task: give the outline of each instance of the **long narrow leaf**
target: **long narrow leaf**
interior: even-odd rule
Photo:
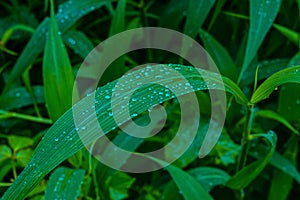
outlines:
[[[257,103],[269,97],[270,94],[278,87],[286,83],[300,83],[300,66],[294,66],[296,67],[291,67],[280,71],[276,73],[271,76],[261,84],[253,94],[250,102],[253,103]]]
[[[277,138],[276,134],[270,131],[269,133],[265,134],[258,134],[254,136],[259,137],[265,138],[268,142],[270,147],[270,150],[265,157],[263,157],[252,163],[247,166],[240,171],[235,174],[227,183],[226,185],[231,188],[234,189],[242,189],[244,188],[257,177],[268,163],[270,160],[275,150],[277,139]]]
[[[43,73],[44,91],[47,108],[50,118],[55,121],[72,106],[72,94],[74,82],[74,76],[69,58],[63,42],[55,19],[54,12],[54,7],[53,0],[51,0],[51,14],[50,25],[45,50],[43,62]]]
[[[20,77],[25,70],[32,64],[38,55],[42,53],[46,42],[46,33],[48,29],[49,24],[49,18],[45,18],[38,27],[23,51],[22,52],[9,76],[4,92],[7,92],[9,87],[13,84],[16,79]],[[87,14],[113,0],[94,0],[78,1],[80,0],[72,1],[70,0],[59,6],[58,11],[56,18],[57,22],[62,34],[67,30],[82,17]]]
[[[82,123],[79,127],[75,127],[72,108],[63,115],[56,122],[48,131],[37,147],[31,160],[27,166],[4,195],[2,199],[23,199],[27,193],[33,189],[39,182],[46,175],[55,167],[63,161],[81,149],[83,146],[82,140],[89,139],[85,142],[92,142],[103,135],[98,134],[95,124],[99,124],[98,120],[89,115],[82,114],[91,112],[92,106],[88,102],[94,102],[92,95],[86,97],[74,105],[73,109],[79,117],[82,117]],[[218,78],[219,76],[211,72],[206,71],[202,69],[197,69],[190,67],[178,65],[169,65],[184,76],[188,80],[195,91],[199,90],[214,89],[224,90],[223,83],[219,82]],[[117,126],[113,118],[109,113],[111,108],[110,104],[115,105],[116,101],[112,101],[106,97],[112,94],[113,89],[118,80],[117,80],[98,89],[95,93],[95,106],[97,116],[101,123],[103,134],[107,133],[112,130]],[[135,92],[136,97],[144,99],[142,103],[138,101],[132,103],[130,107],[134,113],[138,114],[155,105],[175,97],[170,95],[165,95],[165,89],[157,85],[147,85],[141,89]],[[179,77],[161,76],[162,72],[159,72],[160,78],[162,82],[176,86],[178,91],[178,95],[182,95],[191,92],[187,90]],[[237,86],[229,79],[223,78],[226,91],[233,93],[241,103],[247,104],[248,102],[246,98]],[[126,75],[128,80],[135,80],[138,74],[146,73],[141,69]],[[80,128],[86,131],[86,138],[80,138],[77,132]],[[126,98],[128,90],[130,91],[131,87],[126,87],[119,98]],[[149,66],[148,69],[161,69],[161,66]],[[205,83],[202,78],[209,79],[210,83]],[[120,113],[125,112],[120,110]]]
[[[239,77],[239,82],[244,74],[244,73],[256,54],[266,35],[273,23],[276,17],[279,10],[281,4],[281,0],[251,0],[250,3],[250,27],[247,45],[246,53],[241,71]]]
[[[205,20],[208,14],[215,2],[215,0],[189,0],[189,4],[188,8],[187,17],[184,29],[184,33],[193,38],[196,36]]]

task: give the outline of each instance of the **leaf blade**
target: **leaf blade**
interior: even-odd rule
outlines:
[[[279,11],[280,6],[281,4],[281,0],[268,1],[262,0],[251,0],[250,3],[250,29],[249,31],[250,33],[248,37],[246,52],[244,60],[241,71],[239,77],[238,82],[240,81],[244,74],[244,73],[256,54],[264,39],[267,33],[271,27]]]

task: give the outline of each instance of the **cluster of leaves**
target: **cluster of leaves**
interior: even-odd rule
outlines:
[[[125,199],[243,199],[292,199],[299,194],[300,175],[297,169],[298,143],[300,123],[300,59],[299,20],[300,0],[251,0],[247,1],[205,0],[171,0],[167,1],[151,0],[90,0],[24,1],[13,0],[9,2],[0,2],[1,9],[0,30],[1,39],[0,44],[0,83],[1,87],[0,104],[0,194],[3,199]],[[110,114],[110,100],[105,97],[111,94],[118,78],[135,66],[146,63],[174,63],[169,65],[182,74],[194,89],[200,104],[201,122],[195,139],[187,151],[175,162],[163,170],[142,174],[133,174],[117,171],[98,162],[82,144],[76,130],[71,109],[74,78],[82,61],[97,44],[110,36],[129,29],[149,26],[163,27],[177,30],[193,38],[203,45],[217,65],[222,75],[227,97],[226,121],[221,137],[211,152],[204,158],[198,160],[198,154],[209,124],[211,103],[207,89],[222,89],[223,85],[216,79],[214,73],[186,66],[183,60],[170,53],[151,49],[151,50],[132,52],[121,57],[112,63],[99,83],[100,87],[95,93],[95,109],[108,137],[118,146],[130,151],[147,152],[166,145],[176,134],[180,120],[180,105],[173,95],[165,95],[166,90],[158,85],[148,85],[134,94],[137,99],[131,106],[131,110],[137,124],[147,124],[149,120],[146,110],[157,104],[164,105],[168,114],[168,119],[160,134],[146,139],[130,137],[117,128]],[[161,81],[180,85],[181,81],[173,77],[163,76]],[[79,102],[82,112],[90,108],[84,105],[93,96],[88,96]],[[172,157],[172,149],[165,148],[165,157]],[[166,166],[163,161],[151,158],[159,165]],[[92,145],[90,150],[100,144],[89,141]],[[185,89],[181,88],[182,95],[187,95]],[[111,148],[102,144],[101,149]],[[211,80],[210,85],[202,80]],[[127,79],[134,78],[128,73]],[[143,73],[140,69],[133,73]],[[91,121],[91,126],[99,121]],[[146,98],[153,95],[158,98]],[[125,90],[121,97],[127,95]]]

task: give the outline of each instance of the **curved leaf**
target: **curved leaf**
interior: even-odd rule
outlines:
[[[49,24],[49,18],[45,18],[41,23],[35,31],[30,40],[27,44],[21,55],[20,55],[11,72],[6,86],[4,92],[7,92],[9,87],[13,84],[16,79],[20,77],[25,70],[32,64],[37,56],[43,51],[46,41],[46,33],[48,29]],[[62,33],[63,33],[67,30],[82,17],[87,14],[113,0],[97,0],[75,1],[70,0],[59,6],[58,11],[56,18],[59,27]]]
[[[264,81],[257,89],[252,96],[250,103],[254,104],[259,102],[269,97],[269,96],[273,91],[277,89],[277,87],[283,84],[288,83],[300,83],[300,66],[294,66],[296,67],[291,67],[280,71],[274,74]]]
[[[81,139],[88,139],[88,143],[102,136],[95,129],[96,125],[100,119],[103,134],[107,133],[112,130],[117,126],[112,116],[110,114],[111,104],[117,103],[105,97],[111,95],[115,85],[118,81],[118,79],[96,90],[94,100],[92,94],[86,97],[74,105],[73,110],[78,110],[76,114],[83,118],[82,125],[76,127],[74,123],[73,113],[72,109],[69,110],[59,118],[53,126],[47,132],[37,147],[31,160],[27,166],[4,195],[2,199],[23,199],[25,195],[37,185],[39,181],[55,167],[63,161],[84,147]],[[229,79],[223,78],[224,84],[219,80],[219,75],[202,69],[196,69],[192,67],[177,65],[167,65],[173,68],[181,74],[188,80],[195,91],[199,90],[214,89],[224,90],[224,86],[226,91],[233,93],[241,103],[247,104],[248,102],[241,90]],[[146,110],[155,105],[175,97],[170,95],[165,95],[165,89],[158,85],[146,85],[135,92],[134,96],[144,101],[131,102],[130,108],[136,115]],[[177,87],[179,95],[182,95],[191,92],[187,90],[179,77],[161,76],[163,72],[157,72],[160,76],[160,81],[164,83],[171,84]],[[94,119],[92,116],[81,113],[93,113],[91,110],[93,105],[88,104],[95,101],[96,114],[99,119]],[[126,75],[128,80],[133,80],[136,74],[146,73],[141,69]],[[80,138],[77,132],[79,127],[87,131],[88,138]],[[123,92],[119,98],[125,98],[132,87],[125,87]],[[160,68],[160,65],[156,66],[148,66],[148,69]],[[211,80],[205,83],[202,78]],[[87,125],[83,124],[88,121]]]
[[[264,168],[269,162],[275,150],[277,139],[277,135],[273,132],[271,131],[266,134],[256,134],[251,136],[254,137],[261,137],[267,140],[270,146],[270,150],[267,154],[267,155],[250,164],[235,174],[226,184],[229,188],[236,189],[236,190],[245,188],[250,183],[259,175]]]

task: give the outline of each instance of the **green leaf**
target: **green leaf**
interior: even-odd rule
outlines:
[[[211,151],[211,155],[216,155],[216,164],[220,164],[221,162],[224,166],[228,166],[230,164],[234,164],[238,155],[240,151],[240,146],[234,143],[226,132],[223,131],[222,134],[219,139],[212,152]]]
[[[81,166],[83,158],[82,154],[82,150],[78,151],[76,154],[72,155],[69,159],[68,157],[68,162],[74,166],[74,167],[79,168]]]
[[[250,102],[254,104],[259,102],[269,97],[269,96],[273,91],[277,89],[277,87],[283,84],[288,83],[300,83],[300,66],[294,66],[296,67],[292,67],[284,69],[274,74],[264,81],[257,89],[252,96],[251,100]]]
[[[215,2],[215,0],[189,0],[189,4],[188,6],[186,22],[184,28],[184,34],[185,34],[193,38],[197,35],[209,12],[213,6]]]
[[[292,122],[297,122],[300,118],[300,111],[299,113],[300,107],[300,88],[299,84],[291,83],[289,84],[285,84],[285,85],[281,87],[279,95],[278,106],[278,111],[283,117]],[[300,55],[298,52],[292,59],[289,63],[289,65],[300,65]]]
[[[194,168],[188,171],[188,173],[198,181],[207,192],[209,192],[216,186],[221,185],[225,185],[225,184],[230,178],[230,177],[226,172],[222,170],[217,168],[207,167],[197,167],[199,168]],[[175,184],[174,181],[170,181],[164,188],[163,194],[162,195],[162,199],[182,199],[182,195],[179,193],[178,189]]]
[[[112,20],[109,31],[109,36],[112,36],[123,31],[125,31],[125,20],[126,14],[125,16],[126,8],[126,0],[119,0],[115,11]],[[120,77],[125,71],[124,66],[125,68],[125,61],[124,57],[126,56],[121,56],[121,57],[114,61],[106,71],[102,77],[100,81],[100,84],[105,84]]]
[[[33,145],[33,140],[31,138],[19,136],[11,135],[9,136],[8,137],[8,142],[9,144],[15,152],[21,149],[24,149],[25,148]]]
[[[277,168],[286,174],[290,176],[295,179],[298,183],[299,185],[300,183],[300,174],[297,169],[296,167],[291,161],[284,157],[280,154],[276,152],[275,152],[270,161],[270,164]]]
[[[33,100],[30,94],[25,87],[16,87],[11,89],[6,93],[1,95],[0,98],[0,109],[11,110],[24,107],[25,106],[31,105],[33,104]],[[43,87],[41,86],[33,86],[33,92],[36,98],[37,103],[44,103],[44,94]]]
[[[255,137],[261,137],[265,139],[266,139],[269,144],[270,148],[269,152],[265,156],[250,164],[235,174],[226,184],[227,187],[238,190],[247,187],[249,183],[251,183],[261,172],[264,168],[269,162],[275,150],[277,138],[276,134],[271,131],[266,134],[256,134],[250,135],[254,138]]]
[[[60,167],[55,170],[51,175],[49,180],[48,185],[45,191],[45,200],[61,199],[76,200],[80,195],[80,189],[81,183],[83,179],[85,171],[80,169],[76,169],[76,170],[63,167]]]
[[[72,103],[72,96],[74,81],[74,76],[69,58],[66,50],[60,35],[59,29],[55,19],[54,12],[54,7],[53,0],[51,4],[51,15],[50,24],[47,41],[46,43],[43,62],[43,74],[44,90],[46,105],[50,118],[55,121],[66,111],[71,107]]]
[[[115,10],[113,18],[111,24],[109,32],[109,36],[111,36],[121,32],[125,30],[125,18],[126,4],[126,0],[119,0],[117,6],[116,10]]]
[[[163,27],[177,30],[180,22],[184,17],[187,9],[188,7],[188,1],[176,0],[171,0],[168,4],[164,10],[165,11],[161,13],[161,19],[159,22],[161,27]]]
[[[297,169],[295,165],[289,160],[287,159],[279,153],[278,152],[274,152],[274,153],[269,163],[269,164],[283,172],[288,175],[295,179],[298,183],[299,185],[300,181],[300,174]],[[256,158],[261,158],[262,156],[263,155],[269,152],[269,149],[262,148],[258,147],[260,148],[257,148],[248,154]]]
[[[172,165],[170,165],[165,168],[170,174],[176,184],[181,192],[185,199],[186,200],[191,200],[200,199],[198,198],[205,200],[210,200],[214,199],[209,195],[201,185],[195,178],[182,170]]]
[[[269,200],[283,200],[287,199],[290,192],[293,186],[293,177],[289,176],[283,172],[278,170],[275,170],[273,174],[273,178],[271,182],[271,185],[268,197]],[[298,147],[298,142],[296,138],[291,136],[290,141],[291,141],[287,147],[286,152],[285,150],[284,156],[289,160],[290,160],[295,166],[297,161]]]
[[[0,162],[1,162],[9,158],[11,158],[12,154],[11,150],[8,146],[4,145],[0,145]]]
[[[300,43],[299,38],[299,33],[295,31],[289,29],[283,26],[276,24],[274,24],[273,27],[275,28],[282,34],[290,41],[297,46],[299,46]]]
[[[279,114],[271,110],[260,110],[255,113],[256,117],[261,117],[271,119],[276,121],[287,127],[289,129],[295,134],[299,135],[298,129],[297,131],[284,117],[283,117]]]
[[[118,171],[111,176],[109,176],[105,183],[109,188],[110,198],[115,200],[119,200],[124,199],[128,197],[128,191],[130,187],[131,187],[135,180],[135,178],[133,178],[127,175],[126,173]]]
[[[92,142],[102,136],[96,131],[90,128],[99,123],[97,119],[82,114],[82,112],[90,111],[92,106],[88,102],[94,102],[94,97],[89,95],[74,105],[73,109],[68,110],[63,116],[59,118],[51,128],[47,132],[39,144],[36,148],[31,160],[22,173],[17,178],[14,183],[7,191],[4,195],[3,199],[22,199],[24,195],[33,189],[43,177],[47,174],[60,163],[65,160],[78,151],[83,147],[82,141],[79,137],[74,122],[73,114],[83,117],[84,121],[89,120],[88,126],[84,125],[79,125],[80,129],[84,127],[89,137],[89,142]],[[222,83],[219,79],[219,75],[202,69],[197,69],[192,67],[179,65],[167,65],[170,67],[182,74],[182,75],[173,77],[167,76],[162,76],[162,72],[156,69],[161,69],[161,65],[147,66],[153,70],[153,77],[160,75],[161,81],[167,84],[178,85],[178,95],[183,95],[192,91],[187,91],[180,77],[183,75],[190,83],[195,91],[201,90],[212,89],[224,90]],[[104,97],[110,96],[114,87],[118,80],[117,80],[96,90],[95,95],[95,106],[97,118],[101,120],[101,127],[104,134],[114,129],[117,125],[110,114],[111,104],[117,103]],[[134,97],[140,98],[144,98],[143,103],[139,105],[139,101],[132,102],[131,108],[132,112],[138,114],[150,108],[155,105],[175,97],[162,95],[162,96],[157,95],[160,91],[164,93],[165,89],[155,83],[154,85],[147,85],[135,91]],[[238,87],[238,86],[227,78],[223,77],[225,90],[234,94],[240,103],[247,104],[248,102],[242,91]],[[134,80],[138,81],[137,75],[143,75],[144,71],[140,69],[126,75],[126,80]],[[134,85],[128,85],[120,96],[120,98],[124,98]],[[211,80],[205,83],[202,78]],[[75,111],[79,113],[72,113]]]
[[[15,80],[19,78],[22,74],[34,61],[38,55],[42,53],[43,50],[46,43],[46,33],[48,30],[49,22],[49,18],[45,18],[41,23],[36,29],[35,32],[18,58],[8,79],[8,81],[4,90],[4,93],[7,92],[9,87],[13,84]],[[56,20],[60,29],[62,33],[66,32],[69,28],[85,15],[104,5],[108,2],[110,2],[113,0],[96,0],[74,1],[70,0],[59,6],[57,15],[56,16]]]
[[[250,27],[248,39],[246,52],[242,68],[239,77],[238,81],[240,81],[248,67],[251,62],[255,56],[265,37],[267,33],[271,27],[279,11],[280,6],[281,4],[281,0],[251,0],[250,3]]]
[[[236,81],[238,76],[237,69],[231,57],[228,52],[218,41],[205,31],[201,30],[200,35],[204,44],[205,49],[213,59],[221,74],[225,76],[230,78],[231,80]]]
[[[257,80],[260,81],[267,78],[273,74],[287,67],[287,66],[290,67],[288,59],[275,59],[273,60],[267,60],[261,61],[258,63],[248,68],[247,73],[245,73],[241,81],[241,84],[245,85],[249,85],[254,83],[254,80],[256,72],[256,68],[258,67],[258,73]]]
[[[210,21],[210,23],[208,29],[209,30],[211,29],[220,13],[221,13],[223,7],[227,0],[220,0],[216,2],[216,4],[214,12],[212,17]]]
[[[25,167],[28,163],[33,153],[34,152],[30,149],[24,149],[26,150],[21,150],[17,152],[16,157],[17,162],[20,167]]]
[[[94,47],[93,43],[90,40],[83,32],[76,30],[72,30],[68,31],[64,34],[62,36],[64,42],[72,49],[73,49],[76,54],[80,55],[83,59],[91,52]]]

